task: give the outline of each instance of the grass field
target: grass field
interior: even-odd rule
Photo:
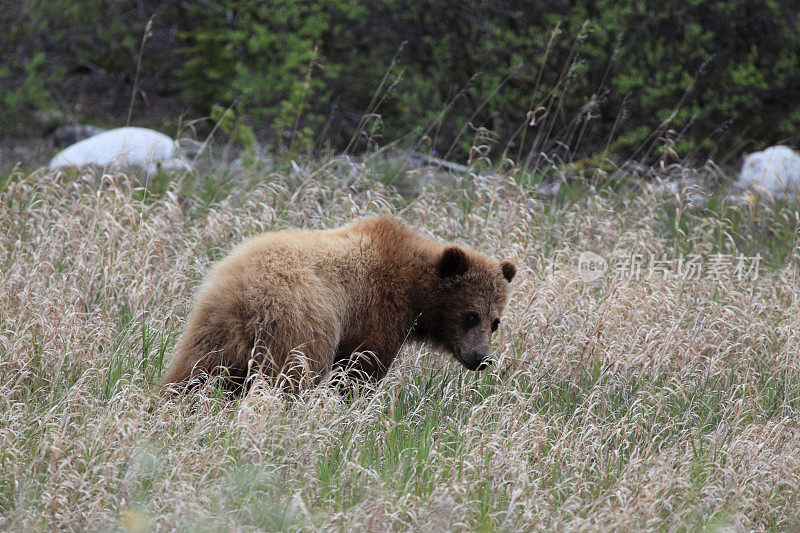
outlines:
[[[191,177],[177,185],[161,175],[144,190],[122,174],[8,173],[0,180],[0,530],[50,530],[446,530],[793,530],[800,526],[800,288],[798,281],[797,203],[752,201],[736,208],[718,191],[701,206],[685,196],[663,197],[620,187],[543,202],[524,181],[502,176],[476,177],[466,189],[423,190],[417,195],[399,196],[379,171],[343,160],[281,168],[269,166]],[[513,259],[520,270],[493,349],[498,361],[490,371],[477,375],[423,346],[407,346],[385,380],[374,389],[347,399],[324,385],[289,399],[263,384],[242,400],[230,401],[211,386],[194,402],[154,402],[153,389],[184,324],[194,287],[210,265],[243,239],[262,231],[293,227],[326,228],[375,213],[394,213],[427,235],[465,243],[495,257]],[[607,257],[697,257],[707,266],[716,254],[764,257],[758,276],[699,277],[607,275],[592,283],[582,281],[575,266],[583,250]]]

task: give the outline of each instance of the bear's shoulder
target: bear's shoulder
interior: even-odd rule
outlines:
[[[354,224],[353,229],[360,232],[378,236],[386,234],[414,234],[402,221],[388,215],[382,215],[363,219]]]
[[[382,253],[392,257],[404,257],[408,255],[422,255],[426,257],[437,254],[444,246],[439,242],[421,235],[402,221],[391,216],[378,216],[361,220],[352,226],[351,230],[368,238],[371,245],[377,247]]]

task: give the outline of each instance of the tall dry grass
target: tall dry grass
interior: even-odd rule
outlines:
[[[727,215],[697,217],[697,224],[677,235],[669,232],[674,201],[649,195],[616,198],[600,194],[561,204],[543,203],[507,176],[477,177],[471,190],[426,191],[409,201],[369,178],[369,169],[340,162],[315,173],[306,167],[233,183],[233,194],[205,195],[173,187],[155,196],[135,187],[124,174],[12,174],[0,193],[0,528],[7,530],[368,530],[560,530],[655,529],[786,530],[798,527],[800,480],[800,289],[794,242],[788,243],[788,261],[762,272],[758,280],[732,281],[604,278],[592,284],[581,283],[574,266],[579,252],[588,248],[604,255],[634,252],[672,253],[683,241],[709,247]],[[211,263],[254,232],[292,227],[328,228],[379,211],[394,213],[430,236],[464,242],[494,256],[514,259],[520,271],[494,347],[498,362],[488,373],[473,374],[423,346],[407,346],[385,380],[372,391],[347,399],[324,386],[287,399],[263,383],[242,401],[229,401],[211,386],[192,404],[152,401],[153,387],[182,328],[193,289]],[[753,205],[753,216],[767,226],[780,222],[781,211],[771,205]]]

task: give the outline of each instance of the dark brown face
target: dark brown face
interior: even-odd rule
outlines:
[[[455,359],[470,370],[482,370],[491,364],[491,336],[498,329],[506,303],[509,283],[515,274],[515,267],[507,261],[499,265],[492,261],[471,259],[462,249],[451,247],[445,251],[439,266],[442,283],[436,315],[436,324],[433,329],[434,341],[453,355]]]
[[[483,370],[491,364],[491,336],[500,324],[500,318],[493,313],[482,313],[478,311],[469,311],[462,314],[460,318],[461,324],[456,327],[460,330],[458,336],[453,339],[451,351],[456,359],[469,370]]]

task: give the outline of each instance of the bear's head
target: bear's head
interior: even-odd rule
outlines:
[[[455,246],[448,246],[441,254],[436,264],[437,281],[432,294],[428,295],[429,301],[425,336],[436,345],[452,354],[456,360],[470,370],[483,370],[491,363],[491,336],[498,329],[503,311],[506,305],[509,283],[515,276],[516,268],[511,262],[505,261],[499,263],[480,254]]]

